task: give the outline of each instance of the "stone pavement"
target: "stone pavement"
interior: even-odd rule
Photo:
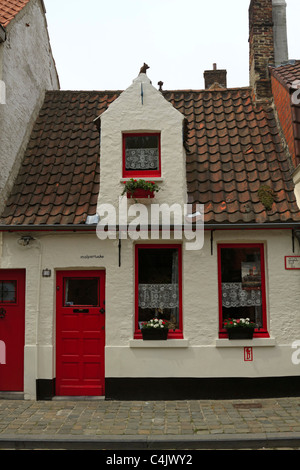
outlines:
[[[0,449],[115,449],[188,449],[289,448],[300,448],[300,397],[290,398],[215,401],[207,400],[175,401],[110,401],[90,399],[78,400],[29,401],[23,400],[0,399]]]

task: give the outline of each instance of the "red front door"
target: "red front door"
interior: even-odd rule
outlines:
[[[65,271],[57,273],[56,357],[56,395],[61,396],[101,396],[105,393],[104,362],[105,334],[105,271]]]
[[[0,391],[23,391],[24,383],[24,347],[25,325],[25,270],[0,270]]]

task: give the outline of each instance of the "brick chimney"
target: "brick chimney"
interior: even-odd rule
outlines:
[[[257,101],[266,100],[272,97],[271,82],[268,69],[268,65],[274,65],[275,61],[274,52],[273,10],[272,5],[272,0],[251,0],[249,11],[249,49],[250,61],[249,65],[250,71],[250,86],[253,86]]]
[[[204,72],[205,88],[206,89],[213,88],[211,87],[220,88],[227,88],[227,71],[223,69],[218,70],[217,68],[217,64],[213,64],[213,70],[209,70]]]

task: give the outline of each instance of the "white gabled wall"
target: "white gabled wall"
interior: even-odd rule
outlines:
[[[148,178],[159,182],[161,189],[156,195],[153,202],[158,203],[178,204],[183,205],[186,201],[186,180],[185,151],[183,145],[183,124],[184,116],[167,101],[158,90],[153,87],[147,75],[142,73],[133,82],[131,86],[120,95],[101,116],[100,185],[99,204],[113,204],[118,206],[120,196],[123,190],[122,177],[122,134],[128,132],[136,132],[153,131],[161,133],[161,161],[162,171],[161,178]]]

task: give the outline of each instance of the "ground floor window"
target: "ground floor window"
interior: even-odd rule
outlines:
[[[219,325],[220,337],[226,337],[226,331],[223,327],[224,320],[230,318],[248,318],[256,324],[255,336],[268,336],[267,329],[266,306],[265,283],[264,248],[262,244],[226,244],[218,246],[219,280],[219,308],[220,312]]]
[[[182,298],[181,246],[177,245],[136,245],[135,276],[136,276],[135,285],[135,296],[136,314],[135,335],[136,339],[142,336],[140,331],[142,323],[153,318],[160,318],[168,320],[170,324],[169,337],[182,337]]]

